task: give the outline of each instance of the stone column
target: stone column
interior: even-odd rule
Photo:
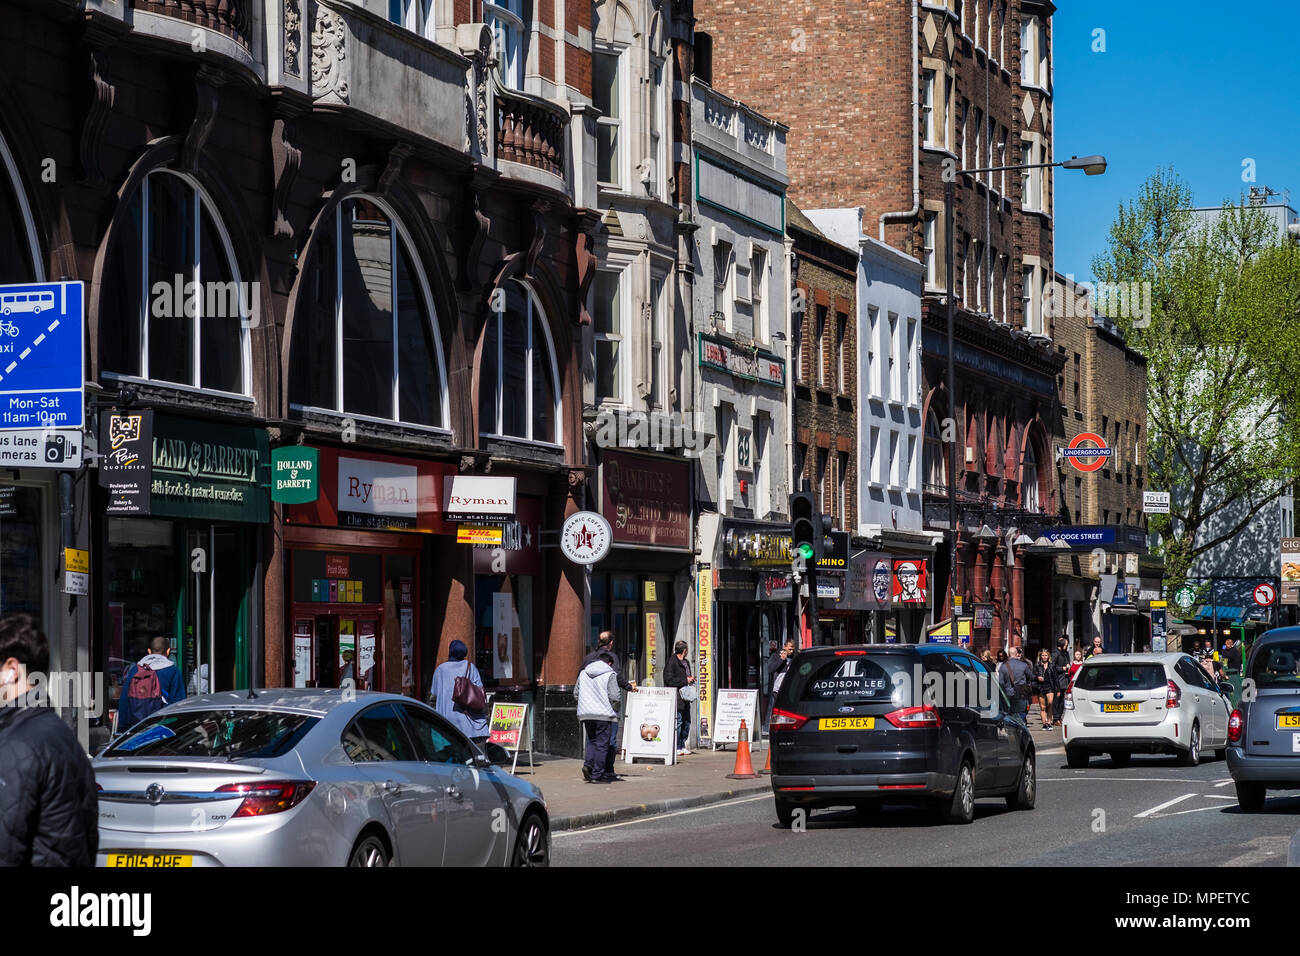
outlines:
[[[1015,550],[1015,564],[1011,571],[1011,587],[1012,625],[1018,629],[1018,625],[1025,620],[1024,594],[1025,560],[1023,546],[1017,546]],[[1046,647],[1047,639],[1050,635],[1050,621],[1045,625],[1046,629],[1042,635],[1035,635]]]

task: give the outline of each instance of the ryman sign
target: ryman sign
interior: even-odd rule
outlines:
[[[453,521],[496,520],[505,520],[513,518],[516,512],[516,477],[444,476],[444,519]]]

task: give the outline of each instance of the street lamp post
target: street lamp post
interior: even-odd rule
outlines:
[[[1082,169],[1088,176],[1104,174],[1107,166],[1105,158],[1097,154],[1054,163],[1016,165],[955,170],[944,175],[946,271],[947,381],[949,410],[953,439],[949,444],[949,465],[947,479],[949,522],[949,564],[948,585],[951,634],[956,641],[957,624],[955,610],[957,551],[957,507],[956,488],[957,448],[954,338],[955,320],[955,241],[953,224],[954,214],[954,183],[958,175],[1059,167],[1070,169]]]

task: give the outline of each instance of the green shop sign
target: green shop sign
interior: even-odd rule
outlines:
[[[266,469],[270,462],[269,440],[265,429],[219,424],[155,414],[153,422],[150,511],[152,515],[215,521],[266,523],[270,516],[270,502],[266,484]]]
[[[271,499],[275,502],[301,504],[315,502],[319,496],[318,450],[311,447],[296,445],[276,448],[271,452]]]

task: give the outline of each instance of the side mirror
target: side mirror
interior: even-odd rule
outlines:
[[[483,746],[484,754],[490,765],[504,765],[511,762],[511,758],[509,753],[505,748],[498,744],[491,742],[486,742]]]

